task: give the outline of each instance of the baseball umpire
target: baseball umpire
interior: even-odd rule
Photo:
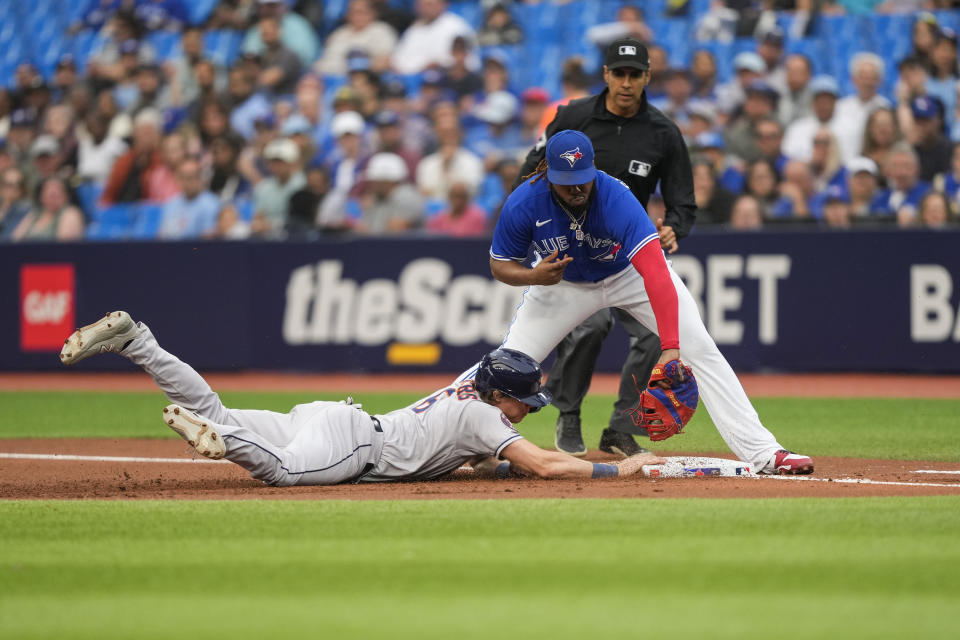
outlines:
[[[541,368],[535,360],[517,351],[498,349],[486,355],[470,380],[459,380],[410,406],[380,415],[371,415],[352,402],[313,402],[296,406],[288,413],[227,408],[194,369],[161,347],[146,324],[134,322],[128,313],[120,310],[74,332],[66,341],[59,358],[67,366],[103,352],[116,352],[146,370],[172,403],[162,411],[164,422],[202,455],[212,459],[224,458],[248,470],[252,477],[274,486],[309,485],[439,478],[468,463],[480,473],[502,476],[514,473],[544,477],[611,477],[635,474],[645,465],[667,462],[647,452],[612,464],[592,463],[557,452],[544,450],[524,439],[513,426],[528,414],[550,403],[550,395],[541,389]]]
[[[645,90],[651,79],[648,51],[638,39],[625,38],[613,42],[606,51],[603,74],[606,87],[600,94],[573,101],[561,108],[541,139],[529,153],[520,172],[521,177],[529,175],[544,158],[546,139],[561,130],[570,129],[583,131],[595,147],[596,167],[625,183],[645,209],[659,182],[666,209],[665,220],[656,222],[661,247],[673,253],[694,224],[696,206],[689,155],[680,131],[673,121],[648,103]],[[602,342],[613,328],[615,314],[631,336],[630,349],[622,370],[619,394],[607,428],[602,434],[599,447],[602,451],[628,456],[643,451],[628,433],[647,435],[644,429],[636,427],[626,412],[638,404],[639,398],[634,376],[643,385],[648,379],[660,353],[660,339],[631,316],[620,310],[603,309],[575,328],[557,347],[557,357],[546,384],[560,413],[557,424],[555,445],[558,450],[581,457],[587,452],[581,433],[580,406],[588,390]]]

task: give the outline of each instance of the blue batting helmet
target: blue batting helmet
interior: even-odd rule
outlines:
[[[553,400],[549,392],[541,389],[541,379],[542,373],[539,363],[528,355],[512,349],[498,348],[485,355],[481,361],[474,380],[476,389],[482,393],[497,390],[532,407],[531,412],[549,404]]]

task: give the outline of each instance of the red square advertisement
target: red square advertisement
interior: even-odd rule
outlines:
[[[26,264],[21,266],[20,283],[21,351],[47,351],[58,352],[66,339],[75,328],[75,279],[74,266],[70,264]]]

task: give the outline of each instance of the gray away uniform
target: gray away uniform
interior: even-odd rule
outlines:
[[[479,399],[470,381],[460,381],[408,407],[375,417],[353,405],[319,401],[295,406],[289,413],[225,408],[219,397],[193,368],[161,348],[147,326],[141,323],[140,334],[121,353],[148,373],[170,401],[198,413],[213,424],[222,437],[226,448],[225,458],[248,470],[253,478],[275,486],[336,484],[352,480],[364,482],[438,478],[478,456],[499,456],[506,446],[522,438],[501,411]]]

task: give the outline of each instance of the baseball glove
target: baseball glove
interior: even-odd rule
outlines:
[[[691,369],[677,360],[672,360],[664,364],[655,366],[646,389],[640,395],[639,405],[628,413],[637,426],[646,428],[651,441],[661,441],[680,433],[696,411],[699,396],[697,383]]]

